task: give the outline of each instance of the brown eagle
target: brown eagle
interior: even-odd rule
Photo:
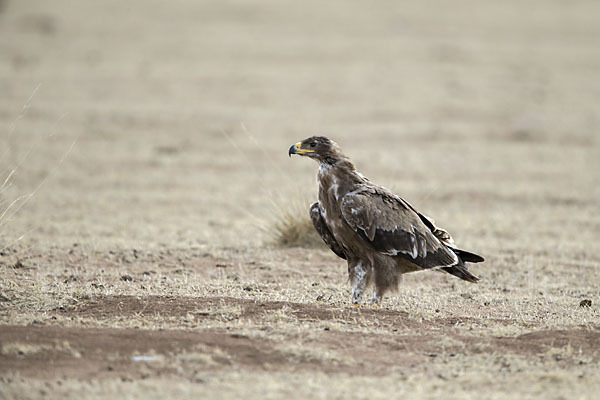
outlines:
[[[344,154],[336,143],[323,136],[313,136],[290,147],[289,155],[295,154],[312,158],[320,164],[318,174],[319,200],[310,206],[310,216],[315,228],[332,251],[341,258],[347,260],[349,277],[352,287],[352,302],[356,305],[361,304],[364,291],[369,284],[373,284],[372,302],[378,304],[386,291],[397,289],[402,274],[420,270],[439,269],[469,282],[476,282],[480,280],[468,271],[467,262],[479,263],[485,260],[481,256],[457,249],[449,233],[435,225],[433,220],[417,211],[406,201],[386,188],[374,184],[357,171],[351,160]]]

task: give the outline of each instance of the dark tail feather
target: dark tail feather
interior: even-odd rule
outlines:
[[[461,259],[466,262],[478,263],[484,261],[484,258],[476,254],[465,251],[452,248],[451,250]]]
[[[478,255],[463,250],[459,250],[454,248],[449,248],[459,257],[459,264],[450,267],[446,267],[440,268],[444,271],[457,277],[470,282],[475,283],[479,281],[479,278],[470,273],[467,266],[466,262],[471,262],[476,263],[484,261],[484,258]]]
[[[457,265],[450,267],[446,267],[440,268],[446,272],[469,282],[475,283],[479,281],[479,278],[470,273],[467,269],[466,265]]]

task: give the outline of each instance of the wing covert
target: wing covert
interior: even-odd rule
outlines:
[[[454,265],[458,262],[457,256],[449,249],[433,234],[431,229],[423,222],[420,215],[407,203],[399,197],[391,193],[370,188],[359,192],[351,192],[345,195],[341,203],[342,216],[351,228],[370,246],[376,251],[391,256],[399,256],[423,268],[430,268]]]

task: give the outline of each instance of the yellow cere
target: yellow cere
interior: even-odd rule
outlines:
[[[295,144],[295,146],[297,150],[297,154],[301,154],[300,155],[307,153],[311,153],[315,151],[314,150],[302,149],[301,146],[301,142],[299,142]]]

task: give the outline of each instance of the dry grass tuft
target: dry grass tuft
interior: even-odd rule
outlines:
[[[274,238],[274,243],[279,246],[284,247],[321,247],[325,245],[313,226],[308,214],[308,207],[291,206],[293,207],[286,209],[280,209],[279,216],[273,223],[271,231]]]

